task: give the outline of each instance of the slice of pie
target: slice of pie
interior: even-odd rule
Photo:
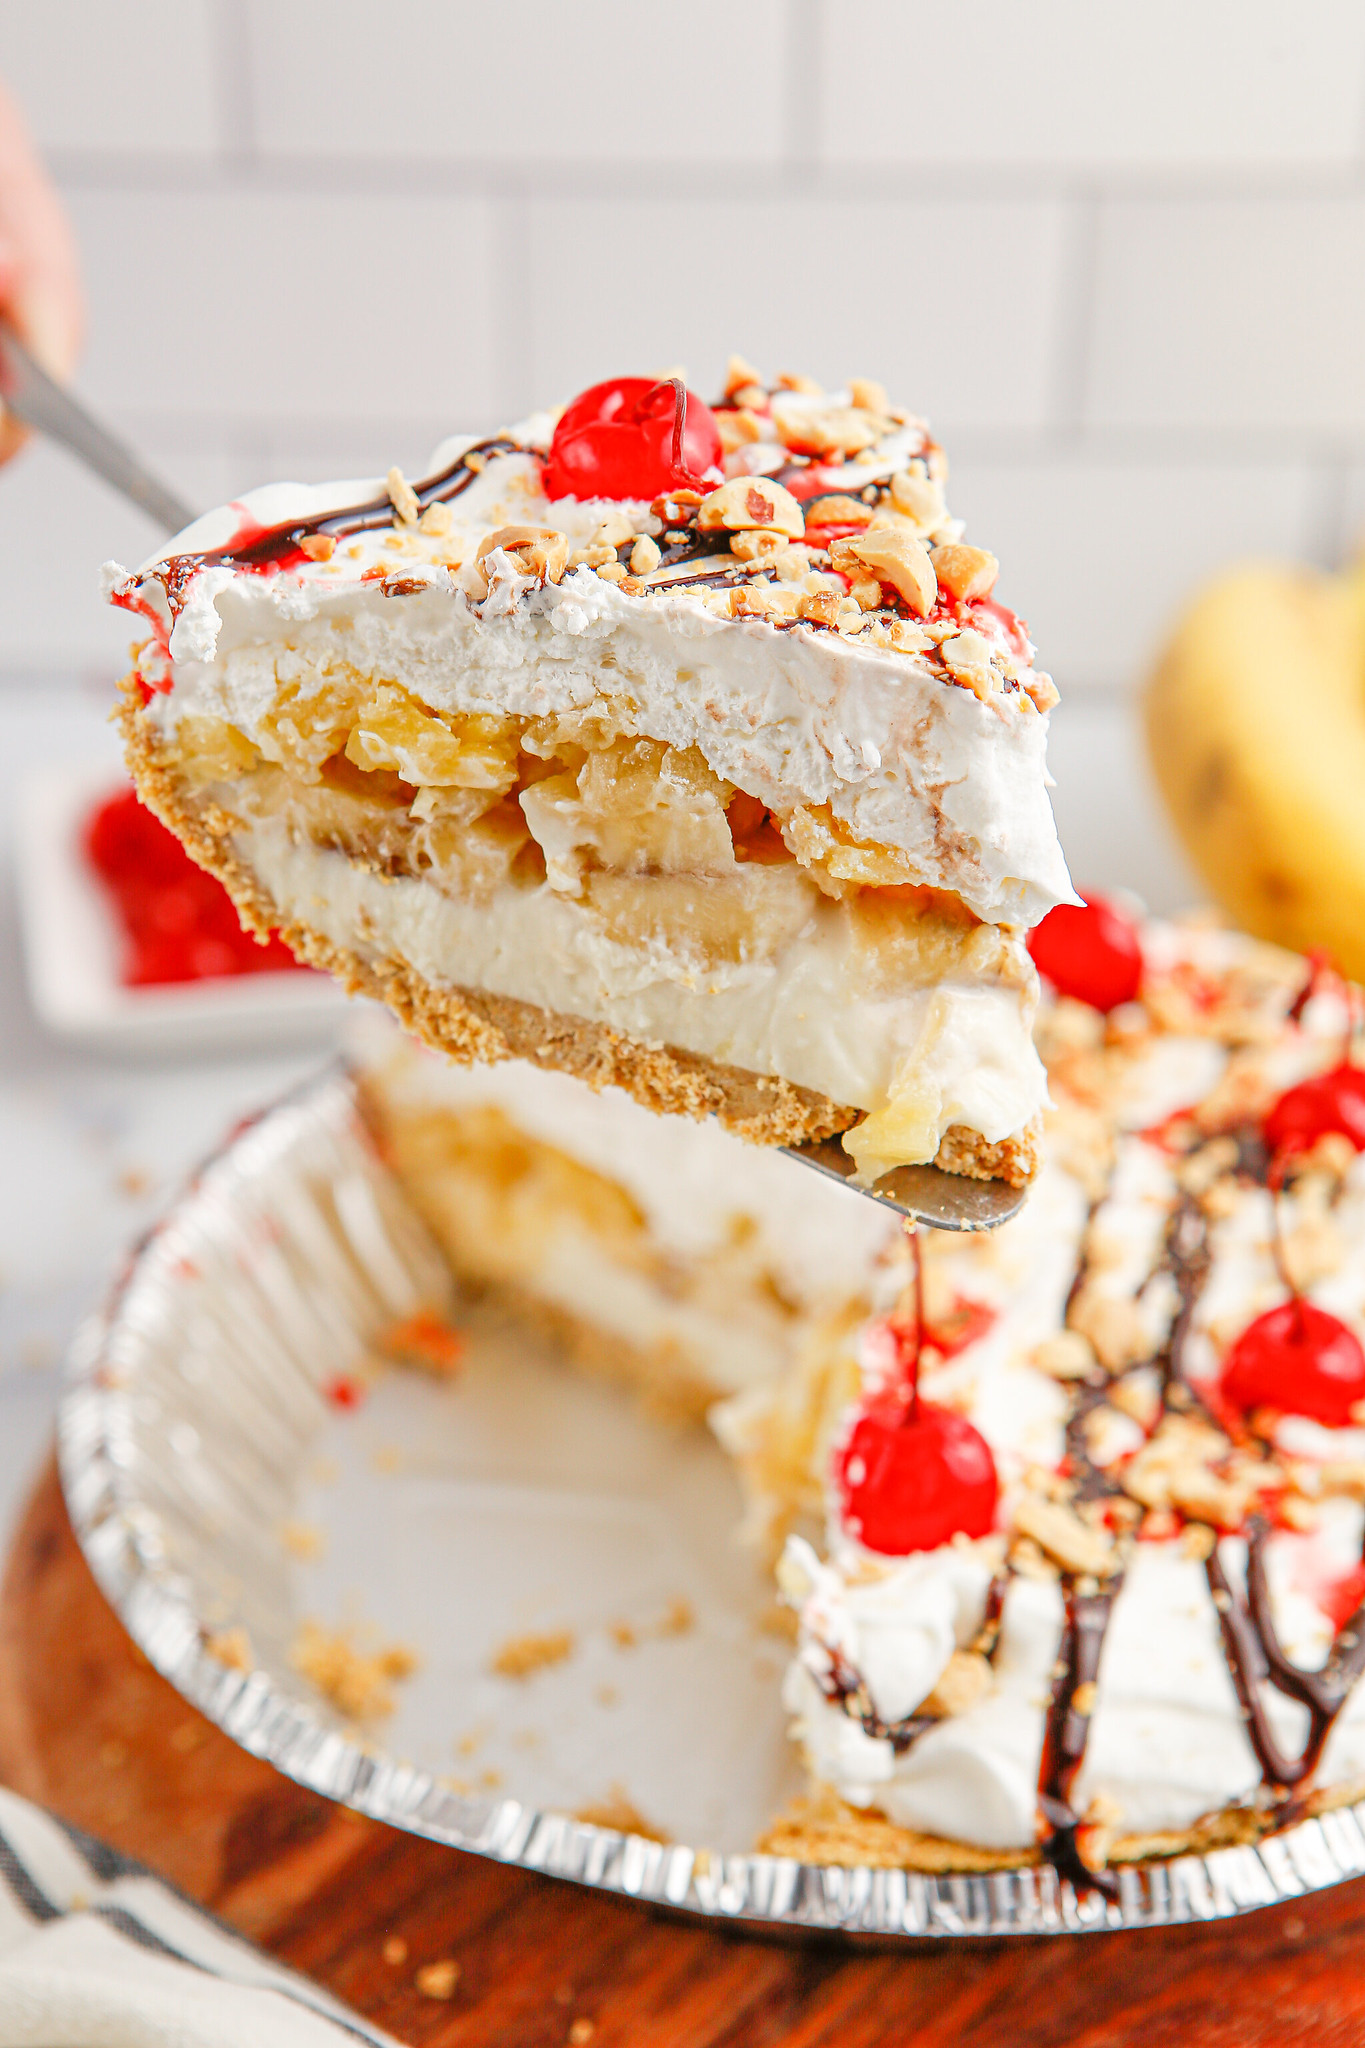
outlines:
[[[623,1089],[654,1110],[711,1115],[760,1143],[802,1142],[841,1133],[864,1178],[921,1159],[1021,1184],[1032,1174],[1045,1081],[1028,1033],[1037,990],[1022,931],[1071,893],[1046,794],[1044,746],[1053,685],[1034,669],[1025,627],[994,598],[995,558],[966,544],[944,501],[945,460],[925,427],[866,382],[829,395],[790,377],[771,389],[737,361],[715,411],[674,380],[618,379],[490,439],[445,443],[424,483],[268,488],[203,519],[136,575],[111,568],[111,594],[149,628],[125,687],[127,752],[141,795],[231,892],[245,922],[390,1005],[433,1046],[462,1061],[519,1057]]]
[[[1240,1843],[1365,1796],[1365,1069],[1357,1064],[1359,997],[1301,959],[1209,927],[1129,923],[1096,905],[1069,947],[1050,924],[1034,943],[1055,988],[1038,1020],[1053,1093],[1043,1169],[1021,1215],[987,1237],[926,1233],[920,1317],[893,1220],[871,1203],[706,1126],[645,1114],[623,1096],[517,1066],[456,1069],[418,1053],[370,1053],[365,1090],[386,1152],[465,1281],[572,1334],[579,1355],[674,1405],[702,1405],[744,1481],[750,1533],[769,1544],[799,1633],[784,1695],[810,1778],[809,1796],[765,1835],[768,1849],[807,1861],[970,1871],[1048,1860],[1078,1882],[1113,1886],[1112,1864]]]

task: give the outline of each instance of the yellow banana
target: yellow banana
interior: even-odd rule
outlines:
[[[1218,902],[1250,933],[1298,950],[1324,947],[1344,973],[1365,980],[1365,568],[1334,577],[1307,568],[1263,563],[1229,572],[1199,596],[1175,632],[1150,685],[1145,705],[1148,743],[1155,774],[1185,847]]]

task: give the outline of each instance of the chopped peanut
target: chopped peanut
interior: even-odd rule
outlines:
[[[1117,1567],[1118,1560],[1111,1537],[1086,1521],[1069,1506],[1026,1492],[1021,1497],[1015,1512],[1015,1527],[1022,1534],[1031,1538],[1066,1571],[1102,1578],[1111,1575]]]
[[[724,396],[728,399],[733,399],[738,391],[746,387],[755,386],[762,388],[762,375],[741,356],[734,354],[728,359],[724,389]]]
[[[766,478],[743,477],[731,479],[707,496],[700,504],[697,517],[698,528],[703,531],[757,529],[775,529],[795,539],[804,534],[805,522],[801,505],[784,487]]]
[[[732,409],[721,409],[715,416],[723,452],[729,454],[761,439],[761,427],[757,416],[745,406]]]
[[[594,533],[593,544],[597,546],[608,546],[614,549],[632,540],[636,530],[632,521],[619,511],[611,511],[604,516]]]
[[[765,561],[785,551],[789,545],[789,536],[780,530],[760,528],[737,531],[731,544],[731,552],[740,562]]]
[[[851,405],[873,414],[884,415],[888,413],[889,399],[884,386],[873,380],[851,378],[848,386]]]
[[[876,515],[873,508],[865,504],[859,499],[843,493],[833,493],[817,498],[809,507],[808,525],[815,528],[824,526],[847,525],[866,527],[872,524]]]
[[[911,611],[924,618],[932,610],[937,593],[937,581],[933,561],[923,544],[903,528],[874,524],[861,534],[849,536],[833,543],[829,552],[832,566],[855,576],[864,570],[870,570],[883,582],[890,583]]]
[[[893,506],[926,531],[931,531],[943,522],[947,514],[941,484],[916,472],[901,472],[892,476],[889,487]]]
[[[935,549],[933,559],[938,584],[960,602],[988,597],[998,577],[998,560],[987,551],[957,543],[951,543]]]
[[[413,525],[417,523],[420,510],[420,501],[400,469],[396,465],[388,471],[386,482],[388,495],[398,520],[405,525]]]
[[[487,556],[497,549],[504,550],[524,574],[538,576],[544,581],[558,583],[563,577],[568,561],[569,546],[567,537],[555,529],[516,525],[510,525],[495,530],[480,542],[475,559],[481,565]]]

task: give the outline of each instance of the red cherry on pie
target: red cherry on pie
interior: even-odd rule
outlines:
[[[1106,1012],[1138,996],[1142,975],[1142,955],[1135,926],[1101,895],[1087,895],[1082,906],[1061,905],[1052,910],[1028,936],[1028,949],[1039,971],[1061,995],[1073,998]]]
[[[1345,1136],[1357,1151],[1365,1150],[1365,1068],[1343,1064],[1295,1085],[1279,1097],[1264,1119],[1263,1132],[1271,1154],[1281,1158],[1310,1150],[1320,1138],[1332,1133]]]
[[[1220,1380],[1220,1392],[1229,1403],[1246,1413],[1262,1407],[1308,1417],[1334,1428],[1350,1424],[1352,1407],[1365,1399],[1365,1352],[1353,1331],[1335,1316],[1307,1301],[1293,1298],[1258,1316],[1238,1337],[1227,1354]]]
[[[915,1398],[908,1388],[870,1404],[860,1415],[836,1459],[836,1477],[845,1528],[869,1549],[892,1557],[939,1547],[960,1531],[973,1538],[986,1535],[993,1526],[999,1488],[990,1446],[972,1424],[958,1412]]]
[[[575,397],[559,419],[545,466],[544,489],[551,500],[564,497],[648,500],[677,488],[709,489],[704,473],[721,463],[722,448],[713,412],[677,379],[660,381],[639,377],[620,377],[603,382]]]

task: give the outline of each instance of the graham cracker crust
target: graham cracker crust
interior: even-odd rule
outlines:
[[[178,838],[196,862],[223,883],[244,925],[263,939],[275,931],[298,958],[329,973],[349,991],[384,1002],[411,1033],[458,1064],[491,1064],[513,1058],[570,1073],[595,1089],[614,1084],[654,1113],[714,1118],[742,1139],[761,1145],[802,1145],[840,1134],[858,1122],[864,1113],[781,1078],[763,1076],[668,1045],[650,1044],[612,1027],[479,990],[432,984],[393,956],[368,957],[338,945],[307,924],[286,919],[252,872],[238,859],[230,842],[240,823],[215,804],[197,808],[187,804],[144,716],[140,684],[134,672],[122,681],[119,714],[127,763],[140,798]],[[952,1172],[1024,1186],[1037,1173],[1039,1122],[993,1145],[965,1125],[947,1130],[934,1163]]]
[[[907,1869],[928,1875],[990,1872],[1038,1865],[1043,1860],[1039,1850],[994,1851],[898,1826],[877,1811],[850,1807],[829,1787],[817,1784],[809,1796],[799,1798],[758,1837],[757,1851],[814,1865]],[[1207,1854],[1222,1848],[1252,1845],[1289,1823],[1272,1811],[1232,1805],[1203,1816],[1187,1830],[1119,1834],[1101,1825],[1088,1830],[1087,1860],[1093,1868]],[[1356,1780],[1309,1795],[1298,1818],[1311,1818],[1358,1801],[1365,1793],[1365,1781]]]

